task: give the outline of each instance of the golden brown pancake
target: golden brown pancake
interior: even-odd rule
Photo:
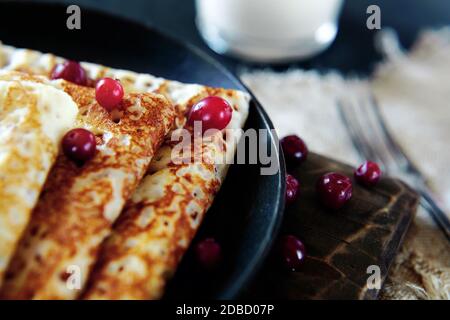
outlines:
[[[14,76],[8,73],[2,76],[0,82],[0,223],[0,287],[2,282],[4,273],[19,240],[29,221],[31,212],[36,203],[48,173],[56,158],[62,136],[74,126],[78,109],[71,97],[62,91],[51,86],[39,83],[14,79]]]
[[[97,152],[95,157],[81,166],[68,159],[63,153],[59,155],[50,173],[36,206],[33,211],[31,220],[8,269],[1,292],[2,298],[13,299],[73,299],[77,297],[86,282],[92,265],[96,260],[98,250],[103,239],[110,233],[112,225],[120,213],[126,201],[132,194],[145,173],[156,150],[171,127],[174,119],[174,111],[172,106],[163,96],[146,93],[133,93],[125,95],[122,105],[122,113],[118,122],[103,108],[95,101],[95,89],[60,80],[51,82],[71,96],[80,109],[76,127],[87,128],[97,136]],[[74,288],[67,284],[74,269],[81,275],[80,288]]]
[[[129,201],[116,224],[111,235],[102,246],[100,255],[83,297],[87,299],[153,299],[161,297],[166,283],[170,278],[187,249],[203,218],[225,178],[230,161],[234,156],[237,143],[241,135],[241,131],[235,130],[225,133],[220,132],[210,141],[204,143],[200,151],[203,159],[213,159],[210,164],[206,161],[185,164],[174,164],[171,157],[174,146],[169,136],[156,154],[144,179]],[[209,95],[217,95],[227,100],[233,108],[233,115],[227,129],[241,129],[247,119],[250,98],[246,93],[234,90],[215,89],[195,84],[185,84],[156,77],[146,74],[140,74],[124,70],[113,69],[90,63],[80,63],[91,79],[98,79],[106,76],[119,79],[128,92],[155,92],[164,95],[175,107],[177,115],[175,121],[176,128],[182,128],[186,121],[186,113],[194,103]],[[55,64],[65,60],[52,55],[0,45],[0,52],[5,58],[5,63],[0,68],[11,70],[20,70],[48,76]],[[218,162],[217,159],[227,159],[229,162]]]

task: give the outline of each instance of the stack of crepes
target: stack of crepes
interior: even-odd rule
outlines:
[[[80,63],[93,82],[105,76],[120,80],[126,92],[123,103],[127,106],[121,113],[119,122],[96,102],[94,88],[81,86],[62,80],[49,80],[50,75],[55,65],[66,60],[49,54],[6,46],[0,43],[0,171],[0,297],[4,299],[156,299],[161,297],[166,283],[175,270],[226,176],[229,160],[233,158],[241,132],[243,126],[248,114],[249,96],[244,92],[169,81],[149,75],[114,69],[88,63]],[[208,96],[218,96],[228,101],[233,109],[232,118],[226,129],[201,142],[201,147],[194,150],[185,161],[173,161],[172,152],[177,142],[172,141],[171,134],[185,126],[191,105]],[[87,128],[97,136],[97,152],[95,157],[82,166],[73,163],[59,150],[62,136],[71,128]]]

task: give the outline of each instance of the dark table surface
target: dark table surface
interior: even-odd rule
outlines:
[[[286,65],[270,66],[277,70],[282,70],[293,67],[310,68],[315,68],[323,70],[336,69],[346,73],[366,74],[372,70],[374,63],[381,59],[374,48],[373,41],[374,31],[366,29],[366,10],[369,5],[375,4],[380,6],[382,27],[393,27],[399,34],[400,40],[405,47],[411,46],[419,31],[425,28],[436,27],[450,24],[450,1],[446,0],[346,0],[340,20],[340,29],[337,39],[329,49],[320,55],[307,61],[297,62]],[[61,2],[80,5],[82,9],[89,7],[127,17],[158,28],[163,31],[199,47],[213,55],[234,71],[240,67],[255,68],[267,68],[267,65],[250,65],[238,60],[217,55],[206,46],[197,32],[194,21],[195,17],[195,0],[69,0],[62,0]],[[46,0],[39,0],[47,2],[57,2]]]

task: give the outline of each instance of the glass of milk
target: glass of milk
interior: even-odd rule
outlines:
[[[279,62],[310,57],[327,48],[335,38],[337,33],[337,21],[343,0],[196,0],[197,15],[196,22],[199,30],[206,43],[215,51],[221,54],[230,54],[248,60],[260,62]]]

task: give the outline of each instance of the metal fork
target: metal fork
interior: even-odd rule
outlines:
[[[380,164],[387,173],[398,176],[403,179],[416,189],[421,196],[420,203],[423,208],[428,212],[450,241],[450,222],[447,216],[434,200],[430,189],[425,178],[418,169],[406,155],[402,149],[389,132],[386,126],[376,101],[367,83],[360,81],[352,84],[348,95],[344,98],[339,99],[338,104],[338,109],[341,117],[346,127],[353,144],[360,156],[368,160],[375,161]]]

